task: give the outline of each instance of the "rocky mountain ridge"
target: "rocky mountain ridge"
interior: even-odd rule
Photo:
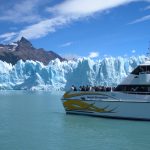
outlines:
[[[26,38],[22,37],[21,40],[7,45],[1,44],[0,45],[0,60],[4,61],[13,65],[14,65],[20,60],[26,61],[27,60],[39,61],[45,64],[46,65],[52,60],[56,59],[57,57],[61,61],[66,60],[54,52],[52,51],[47,51],[42,48],[38,49],[34,47],[33,46]]]

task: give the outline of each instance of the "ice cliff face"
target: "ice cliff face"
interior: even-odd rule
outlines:
[[[99,85],[114,86],[121,82],[137,65],[144,62],[146,56],[140,56],[136,57],[125,58],[121,57],[115,58],[111,57],[103,59],[104,60],[94,61],[88,58],[80,59],[76,61],[65,61],[61,62],[57,59],[52,61],[46,66],[39,62],[29,61],[24,62],[20,60],[17,64],[13,66],[5,62],[0,61],[0,89],[12,89],[19,90],[23,89],[28,90],[51,90],[55,89],[58,90],[62,90],[69,89],[72,84],[77,86],[84,85]]]

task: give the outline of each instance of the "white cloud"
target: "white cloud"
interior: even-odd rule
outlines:
[[[106,54],[102,55],[105,57],[108,57],[108,55]]]
[[[67,47],[73,44],[73,42],[67,42],[63,44],[59,47]]]
[[[29,39],[34,39],[46,36],[47,34],[51,32],[55,32],[56,30],[57,29],[72,22],[80,19],[86,17],[91,16],[96,13],[101,13],[101,12],[110,10],[112,8],[117,7],[121,5],[127,4],[131,2],[138,1],[136,0],[104,0],[106,1],[100,0],[65,0],[65,1],[52,7],[49,7],[47,10],[52,13],[51,16],[53,16],[49,19],[46,19],[38,22],[38,23],[27,26],[23,29],[15,33],[17,35],[15,40],[17,40],[21,37],[23,36]],[[35,12],[35,16],[34,14],[34,7],[38,4],[40,0],[27,0],[15,6],[3,16],[0,17],[0,20],[5,19],[7,19],[6,18],[11,20],[16,19],[16,21],[21,21],[21,17],[23,22],[24,21],[28,21],[28,22],[36,20],[41,19]]]
[[[9,39],[11,40],[15,40],[13,41],[19,40],[22,36],[27,38],[28,39],[35,39],[40,38],[45,36],[50,32],[55,32],[56,29],[59,28],[64,25],[68,24],[70,22],[70,18],[59,17],[55,17],[55,18],[44,20],[39,22],[39,23],[28,26],[20,31],[18,32],[14,32],[13,31],[14,35],[8,33]],[[0,35],[2,39],[3,38],[5,41],[5,36],[2,35],[4,34]],[[15,34],[15,38],[14,36]],[[7,33],[6,34],[7,36]]]
[[[136,51],[137,50],[132,50],[132,53],[135,53]]]
[[[0,20],[3,21],[9,21],[17,23],[22,22],[33,23],[31,22],[39,21],[41,18],[39,14],[38,14],[36,10],[38,8],[36,8],[39,4],[40,3],[39,0],[24,0],[26,1],[21,1],[20,3],[18,2],[14,3],[14,4],[11,9],[9,8],[2,8],[7,10],[3,10],[0,15]]]
[[[4,39],[3,42],[4,42],[12,40],[12,38],[13,38],[18,34],[14,32],[10,32],[8,33],[7,33],[0,35],[0,39]]]
[[[75,60],[79,58],[83,58],[82,57],[75,54],[62,54],[61,56],[66,59],[69,60]]]
[[[55,6],[56,7],[51,7],[48,9],[49,11],[54,13],[58,15],[72,16],[75,17],[82,17],[89,16],[97,12],[102,12],[102,11],[110,9],[121,5],[129,3],[136,0],[104,0],[106,1],[100,0],[66,0],[66,1],[60,4]]]
[[[91,58],[95,58],[99,57],[99,53],[97,52],[90,52],[88,57]]]
[[[68,18],[69,19],[61,17],[58,17],[54,18],[45,20],[33,25],[29,26],[24,29],[20,31],[16,39],[17,40],[19,39],[23,36],[29,39],[35,39],[46,36],[49,32],[55,32],[55,31],[59,26],[59,28],[64,25],[68,23],[69,21],[70,23],[70,19]]]
[[[150,6],[148,6],[143,9],[145,10],[149,10],[150,8]]]
[[[150,15],[146,15],[148,16],[145,16],[141,18],[135,20],[129,23],[130,24],[134,24],[146,21],[150,20]]]

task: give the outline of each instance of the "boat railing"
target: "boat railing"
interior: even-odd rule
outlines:
[[[91,90],[85,91],[79,90],[75,90],[75,91],[71,89],[72,90],[67,91],[67,93],[72,93],[83,92],[87,93],[88,92],[121,92],[127,94],[133,94],[140,95],[138,94],[143,95],[150,95],[150,90],[149,92],[147,91],[148,92],[140,91],[116,91],[112,89],[110,90],[97,90],[99,91]]]
[[[74,86],[72,86],[70,90],[67,92],[111,92],[115,90],[115,87],[110,87],[106,86],[108,87],[103,86],[99,86],[95,87],[97,86],[91,87],[86,87],[82,88],[82,87],[77,88]]]

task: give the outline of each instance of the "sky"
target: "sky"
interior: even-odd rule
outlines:
[[[30,40],[34,47],[39,48],[43,48],[47,50],[51,50],[66,58],[82,57],[99,58],[110,56],[136,56],[141,55],[146,53],[148,48],[150,44],[150,0],[6,0],[0,0],[1,3],[0,8],[0,43],[8,44],[14,41],[18,41],[22,36]]]

